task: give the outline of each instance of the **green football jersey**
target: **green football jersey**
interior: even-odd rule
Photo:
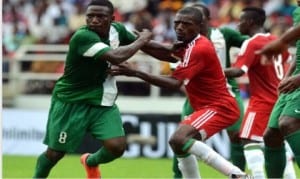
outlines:
[[[294,75],[299,74],[300,72],[300,40],[297,40],[296,45],[296,68],[293,74]],[[293,19],[294,25],[299,25],[300,21],[300,7],[297,7],[293,12]]]
[[[112,106],[115,102],[117,95],[117,90],[116,81],[114,77],[107,74],[107,70],[111,66],[109,62],[105,60],[101,60],[101,55],[110,50],[122,45],[126,45],[129,44],[135,40],[135,36],[125,28],[122,24],[113,22],[110,29],[109,39],[102,39],[93,31],[86,26],[84,26],[76,31],[69,42],[69,50],[67,54],[63,76],[57,81],[52,95],[63,101],[72,103],[79,102],[93,105]]]
[[[221,63],[222,68],[227,68],[231,66],[230,57],[230,48],[233,47],[240,47],[242,44],[248,37],[239,33],[239,32],[229,28],[211,28],[209,32],[209,37],[210,39],[213,43],[220,61]],[[232,89],[233,90],[239,90],[239,87],[237,83],[235,78],[227,78],[228,83]]]

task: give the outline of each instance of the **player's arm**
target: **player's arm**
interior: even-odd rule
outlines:
[[[280,82],[278,89],[279,92],[282,93],[288,93],[292,92],[297,89],[300,88],[300,74],[296,74],[298,75],[291,76],[287,78],[286,78]]]
[[[255,55],[253,52],[255,48],[255,44],[251,43],[254,41],[249,40],[245,40],[247,41],[244,41],[238,54],[236,62],[232,65],[234,66],[229,68],[224,69],[224,73],[227,78],[231,78],[240,77],[246,73],[248,72],[248,70],[252,65],[254,63]]]
[[[283,42],[282,43],[288,44],[296,40],[299,40],[300,38],[300,25],[299,25],[292,27],[282,35],[280,36],[279,40]]]
[[[151,32],[147,30],[143,30],[143,31],[139,33],[139,35],[135,41],[128,45],[122,46],[115,49],[112,49],[107,51],[100,56],[101,60],[106,60],[115,65],[119,64],[127,60],[132,56],[143,46],[151,40],[152,34]]]
[[[144,45],[141,49],[141,50],[149,55],[153,56],[153,57],[158,59],[162,61],[172,62],[173,63],[178,61],[178,59],[173,54],[173,52],[177,50],[178,46],[176,46],[177,44],[174,45],[170,44],[164,44],[156,42],[152,40],[150,42]]]
[[[296,68],[296,60],[293,60],[286,74],[284,79],[279,83],[278,90],[281,93],[288,93],[293,91],[299,88],[300,88],[300,74],[292,76],[292,74]]]
[[[293,27],[292,27],[277,39],[264,46],[264,47],[256,52],[257,54],[261,54],[267,58],[265,59],[272,59],[273,56],[277,55],[288,48],[289,44],[294,41],[298,39],[300,39],[300,25],[297,26]]]
[[[241,76],[246,72],[241,69],[236,67],[231,67],[229,68],[224,69],[224,73],[227,78],[241,77]]]
[[[182,86],[182,82],[172,77],[168,76],[159,76],[146,73],[142,71],[136,70],[132,68],[128,65],[124,64],[120,64],[117,68],[110,69],[108,72],[112,75],[114,76],[123,75],[132,77],[136,77],[141,79],[147,82],[156,86],[165,88],[174,89],[178,89]]]
[[[173,62],[177,62],[178,60],[173,56],[173,52],[177,50],[178,46],[178,44],[165,44],[157,42],[153,40],[150,40],[149,42],[144,45],[141,49],[143,52],[157,59],[162,61]],[[118,24],[118,28],[121,29],[122,33],[123,40],[127,42],[131,42],[139,36],[140,36],[140,32],[136,31],[131,32],[127,31],[123,24]]]

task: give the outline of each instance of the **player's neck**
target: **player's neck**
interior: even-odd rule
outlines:
[[[258,27],[260,28],[253,29],[249,34],[249,36],[254,36],[256,34],[261,33],[265,33],[265,29],[264,31],[263,27]]]

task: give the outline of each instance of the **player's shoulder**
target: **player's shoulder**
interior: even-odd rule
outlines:
[[[97,33],[91,30],[86,26],[82,26],[76,31],[74,33],[71,38],[69,42],[69,46],[73,48],[79,47],[84,44],[92,43],[93,42],[97,42],[101,41],[100,37],[97,34]]]
[[[236,29],[234,29],[230,27],[220,27],[219,29],[221,33],[225,36],[242,36],[242,34]]]
[[[125,25],[119,22],[115,21],[111,23],[111,26],[117,30],[118,32],[125,31],[126,31],[126,29]]]
[[[204,35],[200,35],[195,39],[195,43],[198,45],[202,45],[200,46],[208,44],[212,44],[210,40],[205,36]]]
[[[270,33],[258,33],[256,34],[245,41],[249,44],[260,44],[267,43],[276,39],[277,39],[277,36],[274,35]]]
[[[269,33],[258,33],[254,35],[248,39],[245,40],[242,45],[240,53],[241,52],[245,50],[245,49],[249,49],[254,50],[258,48],[261,48],[262,45],[267,43],[271,41],[275,38],[277,37]]]
[[[231,28],[227,27],[219,27],[221,28],[217,28],[223,33],[233,33],[237,32],[237,31]]]
[[[75,32],[72,36],[71,40],[89,39],[90,38],[99,38],[99,36],[95,32],[91,30],[86,26],[83,26],[81,27],[77,30]]]
[[[249,38],[250,41],[253,41],[258,40],[256,41],[264,39],[276,38],[276,36],[271,34],[272,33],[258,33]]]
[[[196,39],[194,43],[196,44],[194,45],[196,50],[198,51],[205,52],[215,51],[213,44],[208,38],[202,35],[200,36]]]

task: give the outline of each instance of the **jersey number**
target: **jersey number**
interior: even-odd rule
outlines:
[[[274,58],[273,63],[275,69],[276,75],[278,79],[282,80],[284,76],[284,70],[282,62],[282,56],[280,55],[278,55],[277,58]]]
[[[67,133],[65,132],[60,132],[59,139],[58,138],[59,143],[63,143],[62,144],[66,143],[67,135]]]

